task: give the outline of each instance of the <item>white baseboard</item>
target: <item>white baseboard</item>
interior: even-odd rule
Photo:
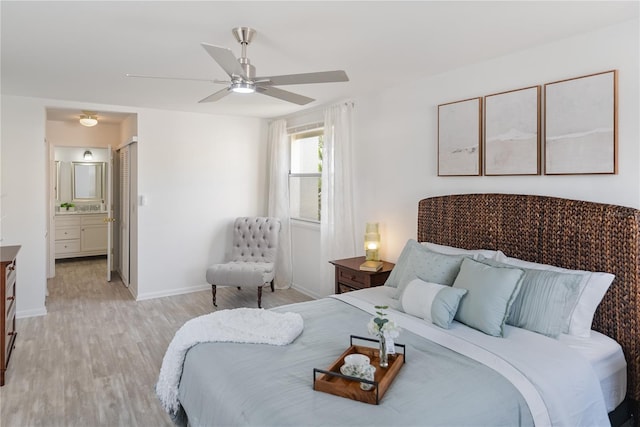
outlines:
[[[43,307],[38,309],[24,310],[16,311],[16,319],[19,319],[33,317],[43,316],[47,315],[47,311],[46,307]]]
[[[319,299],[323,298],[323,296],[304,287],[296,284],[294,284],[296,283],[292,284],[292,288],[314,299]]]
[[[211,290],[211,285],[206,284],[188,287],[176,288],[169,290],[157,292],[142,293],[137,295],[136,301],[140,301],[145,300],[165,297],[178,295],[185,294],[207,290]]]

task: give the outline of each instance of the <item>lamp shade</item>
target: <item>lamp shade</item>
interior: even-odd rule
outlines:
[[[367,261],[379,261],[380,237],[378,227],[378,223],[367,223],[365,232],[364,241],[364,246],[366,258]]]

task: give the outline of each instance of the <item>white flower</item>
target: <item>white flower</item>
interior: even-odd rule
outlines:
[[[381,310],[388,309],[388,306],[376,306],[377,312],[377,316],[372,318],[367,324],[368,332],[372,335],[379,337],[383,335],[387,338],[392,338],[394,339],[398,337],[401,330],[394,321],[386,317],[386,313]]]

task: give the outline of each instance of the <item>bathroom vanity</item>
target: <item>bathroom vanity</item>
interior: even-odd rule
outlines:
[[[55,259],[90,256],[103,255],[107,254],[107,213],[61,212],[55,215]]]

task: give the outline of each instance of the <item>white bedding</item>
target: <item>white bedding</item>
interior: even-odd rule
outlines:
[[[626,365],[620,346],[614,341],[600,333],[593,333],[591,338],[579,338],[563,335],[558,341],[523,329],[506,326],[505,338],[491,337],[455,321],[448,332],[458,337],[471,342],[490,352],[497,354],[506,354],[511,364],[522,371],[527,375],[560,379],[567,377],[566,370],[575,367],[561,362],[568,357],[575,357],[576,365],[592,366],[588,376],[592,381],[581,377],[579,381],[556,381],[557,384],[549,385],[551,394],[547,394],[545,402],[549,410],[552,424],[563,424],[560,420],[573,416],[574,412],[589,408],[589,414],[582,420],[591,424],[600,419],[602,423],[607,424],[606,413],[614,409],[624,398],[626,387]],[[375,305],[386,305],[398,311],[398,301],[391,298],[395,289],[382,286],[344,294],[345,299],[353,298]],[[540,348],[544,348],[544,354],[548,363],[544,363],[544,373],[535,372],[530,373],[524,372],[532,366],[540,365]],[[565,401],[564,396],[574,396],[577,392],[587,395],[583,402]],[[411,322],[426,322],[399,311],[392,314],[399,319],[407,318]],[[585,394],[584,387],[590,387],[591,391]],[[529,360],[537,354],[537,360]]]
[[[608,412],[613,411],[625,398],[627,387],[627,364],[621,346],[613,339],[596,331],[591,331],[591,336],[588,338],[582,338],[564,334],[559,337],[559,341],[580,353],[584,357],[591,363],[598,377]]]

